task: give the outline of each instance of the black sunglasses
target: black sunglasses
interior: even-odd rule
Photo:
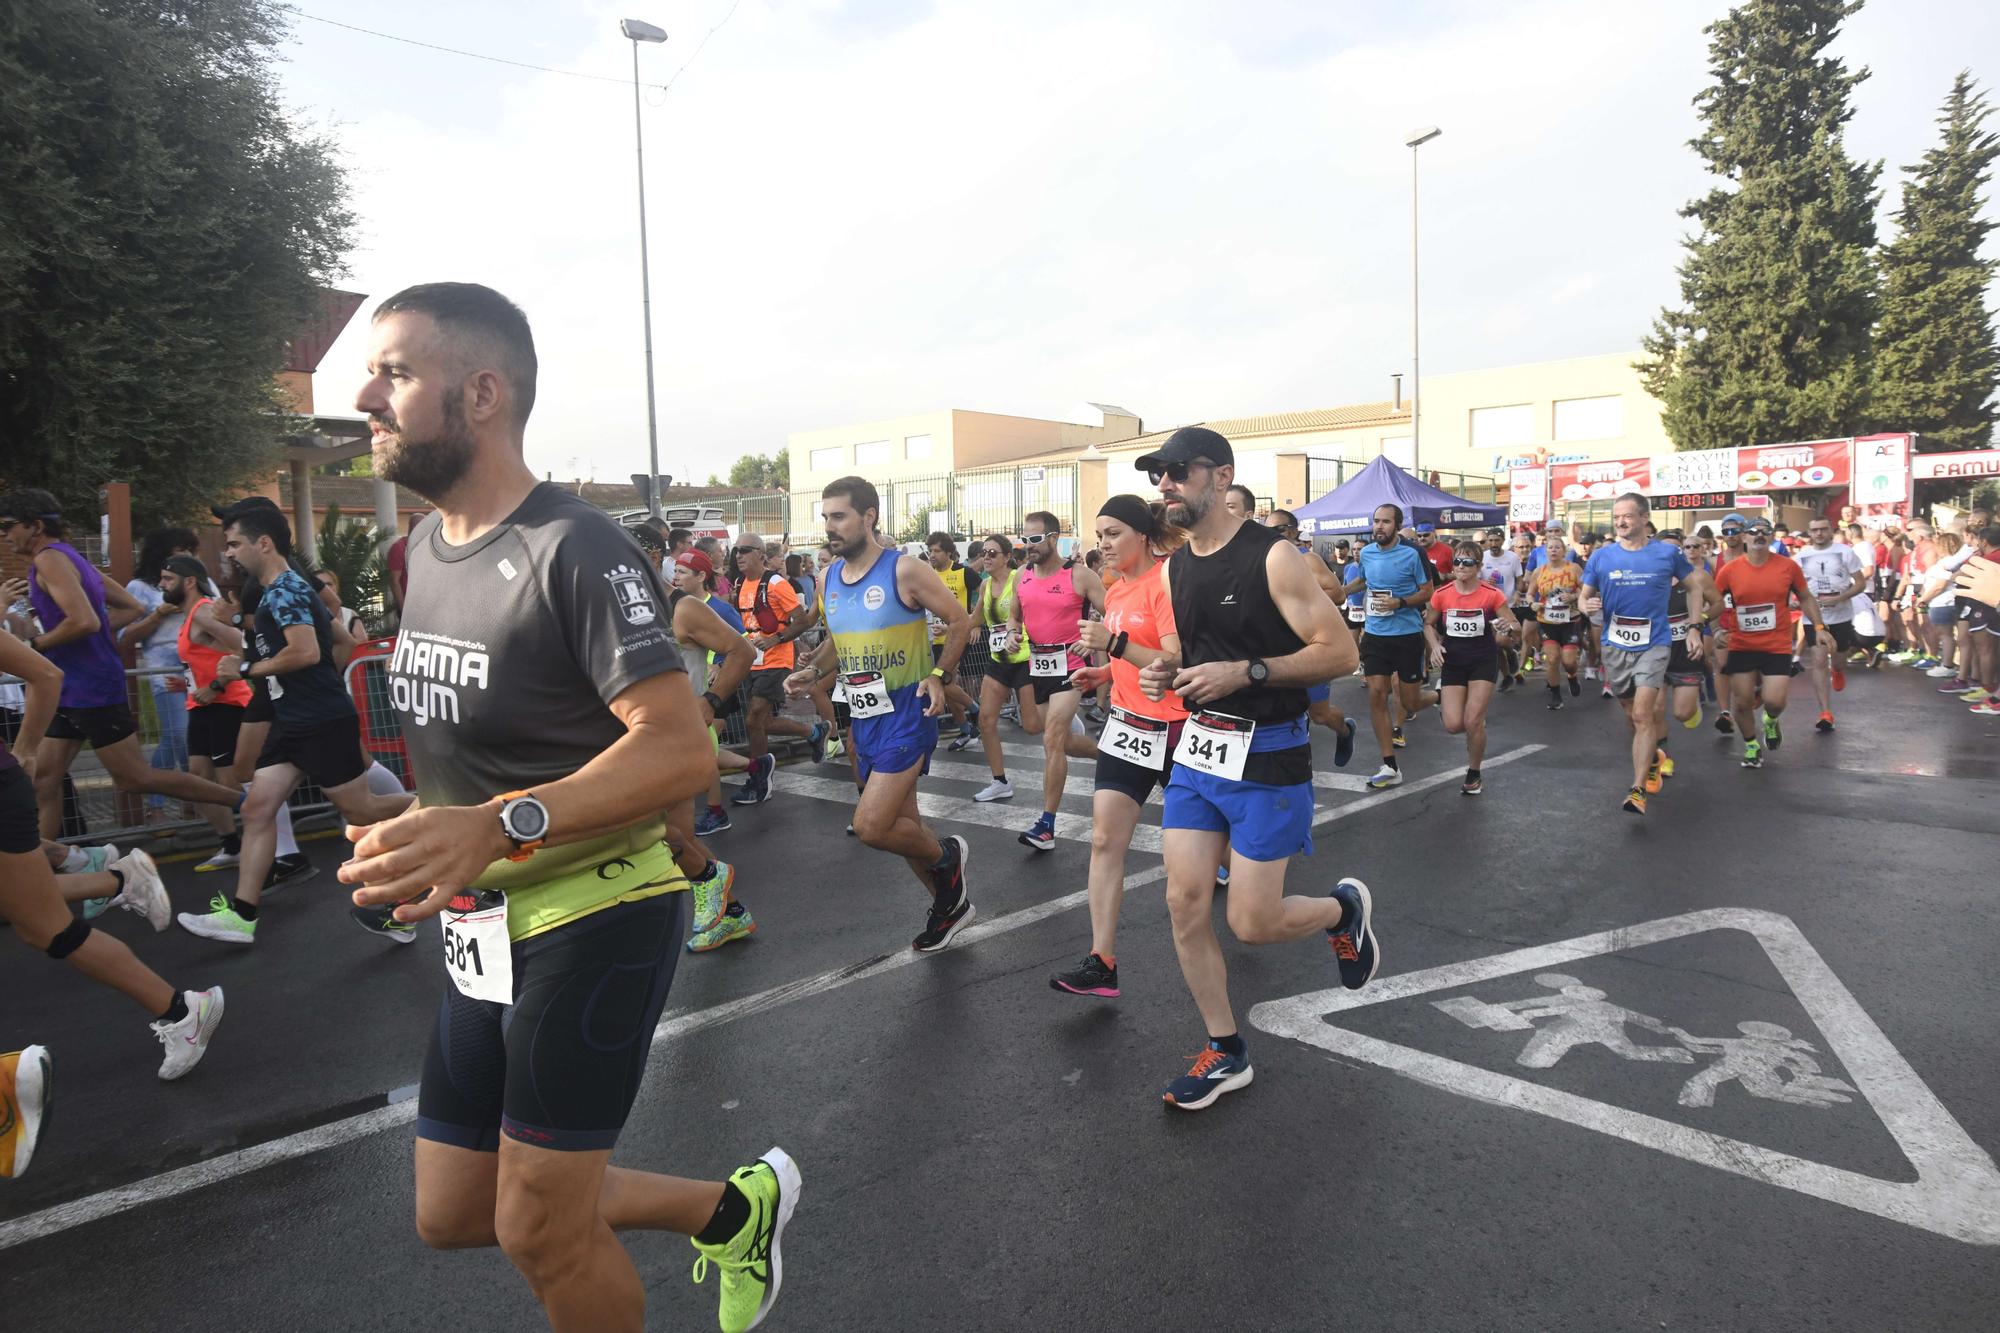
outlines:
[[[1480,566],[1481,562],[1477,560],[1463,557],[1455,557],[1451,562],[1454,567],[1465,567],[1470,568]]]
[[[1163,477],[1170,478],[1177,484],[1184,483],[1188,480],[1192,467],[1214,467],[1213,463],[1205,459],[1198,459],[1185,462],[1171,462],[1162,467],[1148,468],[1148,475],[1152,484],[1157,486]]]
[[[1769,536],[1773,534],[1773,528],[1763,525],[1752,525],[1746,530],[1754,535],[1762,535]]]
[[[763,554],[764,550],[761,546],[753,545],[738,546],[733,549],[739,554]]]

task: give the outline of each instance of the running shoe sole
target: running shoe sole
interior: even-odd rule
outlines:
[[[1052,832],[1044,834],[1039,838],[1035,835],[1041,831],[1038,829],[1020,834],[1017,839],[1021,844],[1039,852],[1053,852],[1056,842]]]
[[[774,1147],[758,1159],[772,1168],[779,1185],[778,1211],[773,1230],[769,1253],[771,1280],[756,1314],[745,1328],[755,1328],[765,1319],[774,1304],[782,1284],[782,1235],[797,1205],[802,1189],[802,1176],[794,1160],[782,1148]]]
[[[246,947],[255,944],[255,933],[247,934],[225,928],[209,927],[206,921],[207,914],[183,913],[176,918],[183,929],[200,937],[217,941]]]
[[[928,946],[918,946],[913,943],[913,947],[917,952],[929,954],[942,951],[948,947],[962,930],[976,919],[976,909],[968,898],[964,913],[946,929],[936,942]]]
[[[40,1133],[50,1119],[53,1103],[52,1062],[46,1047],[30,1044],[19,1052],[15,1073],[15,1100],[20,1109],[21,1122],[9,1178],[20,1178],[31,1164]]]
[[[219,852],[193,867],[194,873],[207,873],[237,866],[240,861],[240,855]]]

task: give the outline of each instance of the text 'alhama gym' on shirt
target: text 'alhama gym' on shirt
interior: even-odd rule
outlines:
[[[668,620],[666,591],[640,548],[610,517],[560,487],[542,482],[501,524],[462,547],[445,542],[437,513],[422,520],[408,546],[408,584],[401,629],[389,671],[391,696],[409,752],[422,805],[473,805],[570,776],[626,734],[607,704],[636,682],[684,667]],[[517,901],[534,885],[657,847],[665,830],[660,817],[583,842],[542,848],[524,862],[495,861],[477,881],[479,888],[518,890]]]

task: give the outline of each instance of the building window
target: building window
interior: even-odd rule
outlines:
[[[1553,437],[1556,442],[1588,441],[1622,437],[1624,433],[1622,414],[1622,395],[1605,396],[1555,401],[1554,406],[1554,422]]]
[[[1472,409],[1470,416],[1470,444],[1474,452],[1496,450],[1533,442],[1535,437],[1533,404],[1521,404]]]
[[[916,460],[931,458],[933,451],[933,437],[928,434],[905,436],[905,459]]]
[[[885,440],[856,443],[855,450],[855,464],[857,468],[886,464],[890,461],[890,442]]]
[[[1412,437],[1407,435],[1381,437],[1381,453],[1393,463],[1407,470],[1414,466],[1414,454]]]
[[[835,446],[812,450],[809,455],[809,470],[814,473],[840,471],[844,467],[845,447]]]

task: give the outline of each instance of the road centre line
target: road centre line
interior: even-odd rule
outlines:
[[[417,1099],[410,1097],[349,1117],[74,1200],[0,1224],[0,1251],[52,1236],[83,1225],[412,1123],[416,1116]],[[651,1041],[654,1049],[681,1038],[909,966],[932,956],[906,949],[784,984],[703,1010],[664,1017]],[[964,945],[1007,934],[1085,904],[1088,892],[1081,890],[995,918],[977,921],[960,933]],[[1317,810],[1314,827],[1371,810],[1458,779],[1454,770],[1392,788],[1373,799]],[[781,789],[793,789],[793,784],[822,783],[843,793],[841,800],[853,802],[851,782],[802,777],[782,771],[774,776]],[[1123,882],[1126,892],[1165,879],[1164,864],[1127,874]],[[1547,747],[1531,743],[1488,758],[1481,768],[1490,771]],[[951,803],[982,814],[988,809],[965,800]],[[1156,850],[1160,830],[1142,827],[1138,833],[1150,833]],[[1087,842],[1088,818],[1058,815],[1083,825]],[[949,800],[920,793],[920,801]]]

